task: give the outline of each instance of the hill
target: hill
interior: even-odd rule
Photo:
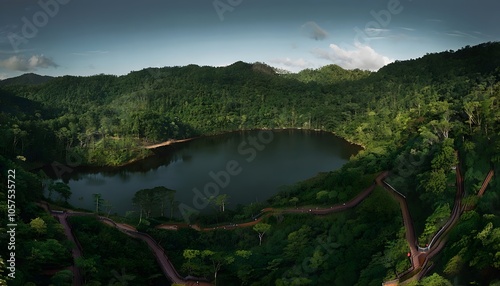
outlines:
[[[211,222],[224,218],[230,221],[246,213],[255,213],[266,207],[280,208],[337,202],[339,196],[350,196],[382,171],[390,171],[389,183],[406,197],[419,244],[424,247],[450,216],[460,176],[456,177],[456,169],[463,174],[466,208],[456,226],[447,235],[448,243],[434,265],[432,272],[466,284],[490,285],[500,274],[500,262],[498,254],[500,242],[500,183],[495,177],[481,199],[476,194],[486,175],[500,164],[500,43],[487,43],[476,46],[426,55],[422,58],[392,63],[376,72],[348,71],[334,65],[295,74],[282,74],[265,64],[237,62],[226,67],[187,66],[143,69],[123,76],[99,75],[88,77],[63,76],[32,85],[36,80],[22,79],[30,83],[3,85],[0,91],[0,123],[2,160],[23,170],[34,162],[66,162],[68,157],[77,155],[82,166],[117,166],[152,154],[143,146],[161,141],[256,128],[298,128],[331,131],[366,148],[338,172],[329,172],[290,187],[261,205],[251,206],[232,216],[199,217],[200,221]],[[382,281],[395,278],[409,267],[406,255],[408,247],[398,209],[383,192],[375,192],[375,196],[354,211],[347,214],[315,220],[301,215],[282,221],[277,217],[268,218],[273,230],[266,234],[268,242],[255,249],[249,238],[254,231],[207,235],[210,239],[186,231],[172,237],[150,230],[169,245],[176,241],[177,261],[182,261],[181,249],[213,247],[232,241],[231,245],[252,249],[255,257],[232,265],[231,271],[221,271],[220,279],[230,285],[261,281],[281,285],[291,281],[323,285],[332,281],[339,285],[379,285]],[[20,185],[17,190],[23,201],[41,197],[40,183],[33,176],[25,175],[30,178],[30,185]],[[314,264],[314,269],[305,272],[294,266]],[[332,252],[325,254],[321,247],[324,241]],[[6,185],[2,184],[2,192],[7,193]],[[35,218],[29,212],[25,219]],[[201,244],[207,240],[214,244]],[[318,241],[314,238],[330,239]]]
[[[43,76],[32,73],[28,73],[16,77],[5,79],[0,81],[0,86],[13,85],[36,85],[44,83],[49,81],[54,78],[53,77],[47,76]]]

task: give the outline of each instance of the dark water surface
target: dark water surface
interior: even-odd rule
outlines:
[[[161,148],[157,155],[130,166],[118,169],[96,171],[82,170],[74,171],[68,182],[73,194],[69,201],[73,206],[89,209],[94,209],[92,194],[100,193],[103,199],[112,203],[112,213],[124,214],[133,209],[132,198],[135,192],[141,189],[163,186],[176,190],[175,198],[179,203],[207,212],[210,208],[203,209],[203,203],[200,199],[202,195],[221,194],[229,194],[228,208],[257,201],[264,201],[279,191],[280,186],[289,185],[311,177],[318,173],[337,169],[347,162],[351,155],[355,154],[361,149],[330,133],[300,130],[275,130],[273,131],[254,131],[236,132],[198,139]]]

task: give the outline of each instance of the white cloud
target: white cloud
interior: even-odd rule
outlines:
[[[3,80],[7,78],[7,75],[3,73],[1,74],[0,75],[0,80]]]
[[[317,41],[326,39],[328,37],[328,33],[324,30],[316,23],[312,21],[305,23],[301,28],[302,33],[306,36]]]
[[[24,57],[15,55],[7,59],[0,62],[0,66],[9,70],[18,71],[34,71],[40,68],[58,67],[58,65],[51,59],[43,55],[34,55],[29,58]]]
[[[293,69],[294,71],[296,70],[300,70],[308,68],[313,68],[314,64],[308,61],[301,58],[294,60],[293,60],[289,58],[278,58],[280,59],[276,59],[270,60],[271,63],[276,64]]]
[[[356,69],[356,68],[375,71],[394,61],[385,56],[378,54],[374,49],[367,45],[363,45],[359,43],[355,43],[355,46],[350,49],[343,49],[334,44],[330,44],[330,50],[316,50],[313,52],[317,57],[329,60],[345,69]]]
[[[366,28],[365,31],[366,34],[371,35],[375,34],[376,35],[383,33],[387,33],[391,31],[392,30],[387,29],[375,28]]]
[[[458,37],[463,37],[476,39],[478,38],[472,35],[461,31],[455,30],[447,33],[444,33],[449,36]]]

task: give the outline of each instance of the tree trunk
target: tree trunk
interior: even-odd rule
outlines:
[[[142,221],[142,212],[143,212],[141,207],[140,213],[140,217],[138,225],[140,225]]]

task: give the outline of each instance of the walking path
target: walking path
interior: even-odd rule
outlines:
[[[180,228],[190,227],[199,231],[212,231],[218,229],[224,229],[229,230],[237,228],[243,228],[252,226],[260,222],[265,218],[275,214],[304,213],[308,213],[318,215],[326,215],[332,213],[344,211],[354,207],[366,198],[375,188],[376,184],[374,183],[354,198],[346,203],[340,204],[325,208],[320,208],[318,207],[285,209],[265,208],[259,214],[254,217],[253,221],[236,224],[230,224],[211,227],[202,227],[196,224],[191,225],[179,223],[171,224],[170,223],[158,225],[157,228],[171,230],[176,230]],[[377,180],[381,180],[387,176],[390,172],[384,172],[377,176]]]
[[[126,234],[130,236],[144,241],[152,251],[156,258],[158,263],[164,274],[171,282],[176,283],[183,284],[187,286],[197,285],[208,286],[213,285],[209,283],[203,278],[191,277],[188,279],[181,277],[168,258],[164,250],[152,237],[147,234],[137,231],[134,227],[127,224],[117,223],[112,220],[111,219],[99,216],[98,219],[104,223],[114,227]],[[46,202],[39,203],[39,205],[49,212],[60,221],[69,240],[75,244],[75,248],[72,249],[72,253],[74,260],[82,256],[82,249],[76,238],[75,238],[67,221],[67,216],[95,216],[95,214],[91,213],[67,211],[52,211]],[[83,278],[78,268],[74,264],[71,268],[73,275],[73,285],[80,286],[84,284]]]
[[[456,167],[456,192],[453,209],[449,219],[445,224],[433,237],[427,247],[423,248],[418,246],[417,240],[405,196],[383,180],[389,175],[388,171],[379,174],[373,184],[348,202],[325,208],[316,207],[283,209],[265,208],[251,221],[238,224],[230,224],[213,227],[204,227],[179,223],[173,224],[162,224],[156,228],[172,230],[189,227],[199,231],[212,231],[218,229],[224,229],[228,230],[253,226],[265,218],[275,214],[302,213],[307,213],[315,215],[324,215],[347,210],[356,206],[366,198],[374,190],[377,185],[382,187],[395,196],[400,205],[405,229],[405,236],[409,246],[412,265],[408,270],[398,275],[398,279],[386,283],[386,285],[403,282],[412,278],[421,279],[432,267],[430,261],[445,245],[445,236],[457,222],[464,209],[462,202],[464,195],[463,179],[461,173],[461,164]],[[115,222],[109,218],[99,217],[102,222],[117,228],[124,233],[132,237],[138,238],[146,242],[152,251],[166,277],[174,283],[183,283],[187,285],[213,285],[206,281],[195,277],[187,279],[180,276],[166,255],[164,250],[152,237],[147,234],[139,232],[132,226]],[[66,235],[78,246],[66,221],[67,215],[93,215],[88,213],[56,213],[54,215],[58,216],[65,229]],[[493,169],[488,174],[478,195],[483,193],[493,175]],[[83,285],[76,283],[82,278],[75,267],[74,285]],[[72,251],[74,258],[81,256],[81,248]]]
[[[493,177],[494,173],[494,169],[490,170],[487,176],[483,182],[483,183],[478,193],[478,197],[482,197],[486,189],[486,188]]]
[[[78,286],[83,285],[84,281],[80,270],[76,265],[76,260],[82,256],[82,251],[73,234],[69,225],[67,221],[67,215],[65,214],[57,214],[59,215],[55,215],[63,226],[65,235],[69,238],[68,239],[76,246],[72,249],[72,254],[74,262],[74,263],[70,268],[73,274],[73,285]]]

